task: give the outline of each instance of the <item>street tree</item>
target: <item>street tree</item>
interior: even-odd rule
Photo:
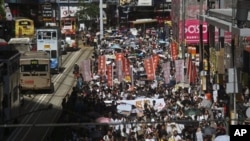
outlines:
[[[4,0],[0,0],[0,6],[1,4],[0,9],[0,17],[1,21],[2,19],[6,19],[6,13],[4,7],[5,7],[4,4]]]
[[[97,18],[99,14],[99,5],[96,3],[88,3],[80,2],[79,7],[79,9],[77,13],[76,12],[76,16],[79,17],[77,18],[83,21],[92,20]]]

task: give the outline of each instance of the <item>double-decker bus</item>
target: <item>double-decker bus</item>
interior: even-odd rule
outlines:
[[[36,32],[37,39],[36,37],[37,43],[37,50],[40,51],[44,51],[49,53],[50,54],[51,62],[50,66],[52,74],[53,73],[60,73],[60,71],[62,63],[61,46],[61,37],[59,28],[55,27],[46,27],[45,28],[37,29]]]
[[[40,92],[53,93],[54,91],[54,85],[52,82],[50,68],[50,56],[47,52],[41,51],[29,51],[22,54],[21,53],[20,60],[20,92],[21,94],[25,94],[25,92],[30,91],[35,92],[33,93]]]
[[[77,50],[78,48],[78,44],[77,27],[77,22],[75,17],[65,17],[63,18],[62,18],[60,23],[62,38],[64,40],[69,44],[68,48],[65,49],[67,50]]]

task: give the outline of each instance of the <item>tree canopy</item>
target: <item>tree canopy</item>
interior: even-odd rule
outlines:
[[[4,7],[4,0],[0,0],[0,6],[1,4],[0,9],[0,13],[1,19],[6,19],[6,15]]]
[[[76,14],[80,20],[86,21],[87,20],[91,20],[97,18],[99,14],[99,5],[96,3],[82,3],[84,2],[80,3],[79,8],[80,9]]]

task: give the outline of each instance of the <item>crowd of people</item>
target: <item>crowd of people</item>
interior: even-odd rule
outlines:
[[[230,139],[226,136],[227,132],[225,117],[228,111],[224,103],[209,95],[202,91],[199,82],[199,78],[197,78],[197,83],[185,84],[181,84],[175,81],[175,70],[173,62],[171,60],[171,53],[169,47],[170,40],[163,28],[151,28],[150,31],[138,30],[137,35],[133,35],[130,30],[112,32],[112,36],[118,37],[113,40],[106,38],[101,40],[98,49],[96,49],[92,58],[94,66],[92,80],[88,82],[84,81],[84,77],[80,73],[77,77],[77,85],[73,89],[72,93],[67,96],[62,102],[63,112],[63,122],[73,122],[90,123],[82,128],[66,128],[65,141],[71,140],[76,141],[80,140],[87,141],[210,141],[214,140],[219,136],[225,136],[225,139]],[[129,59],[132,66],[132,81],[128,81],[124,80],[120,82],[114,77],[112,87],[107,85],[107,78],[98,75],[98,55],[113,55],[118,52],[123,52],[128,59],[130,54],[136,54]],[[151,80],[147,80],[143,59],[151,54],[159,54],[161,57],[155,73],[157,79]],[[169,83],[164,82],[161,64],[168,61],[171,62],[170,77]],[[129,102],[138,100],[143,99],[140,107],[135,103],[127,107],[125,102]],[[117,67],[113,58],[109,58],[106,63]],[[109,47],[117,43],[123,49],[110,49]],[[125,107],[130,110],[122,110],[118,107]],[[159,109],[159,100],[161,100],[161,106]],[[161,39],[164,43],[158,43]],[[133,42],[133,47],[130,43]]]

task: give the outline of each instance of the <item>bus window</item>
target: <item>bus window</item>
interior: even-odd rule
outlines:
[[[31,70],[31,69],[30,65],[22,65],[21,68],[21,72],[30,72]]]
[[[56,50],[52,50],[51,53],[51,58],[57,58],[57,51]]]
[[[48,65],[36,65],[35,70],[36,71],[42,72],[43,70],[44,72],[48,71]]]

